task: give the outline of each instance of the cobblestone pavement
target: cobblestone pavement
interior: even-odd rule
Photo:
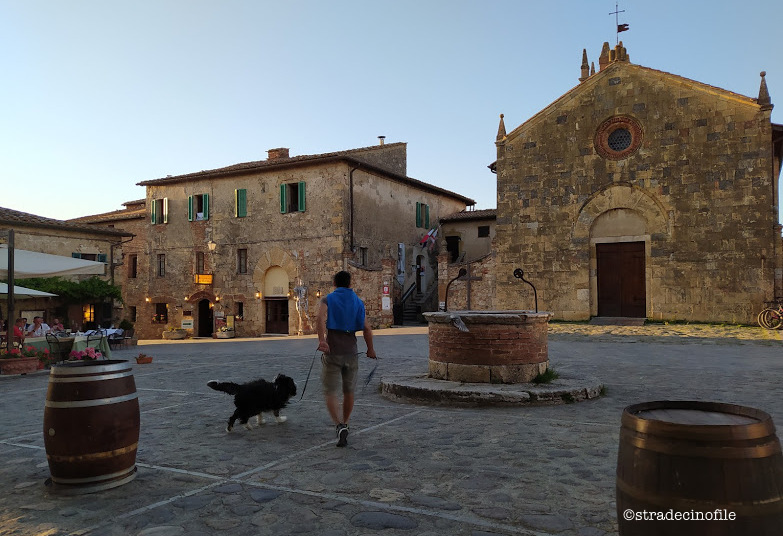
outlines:
[[[621,413],[627,404],[660,399],[698,399],[749,405],[769,412],[777,424],[783,423],[783,404],[779,379],[783,371],[780,333],[745,327],[661,325],[621,327],[552,323],[549,347],[551,365],[559,371],[596,376],[607,386],[607,395],[596,400],[558,406],[466,409],[395,403],[381,398],[376,388],[382,375],[403,371],[427,371],[426,327],[376,331],[376,347],[382,360],[369,386],[358,392],[347,449],[335,448],[334,432],[321,399],[317,362],[303,399],[283,410],[289,421],[246,430],[238,425],[230,435],[223,430],[233,407],[230,396],[206,388],[209,379],[242,381],[284,373],[296,378],[301,393],[317,345],[313,337],[144,342],[141,348],[116,351],[114,358],[130,359],[140,350],[155,357],[151,365],[133,365],[141,409],[141,429],[135,481],[100,493],[71,497],[53,495],[43,483],[49,475],[43,443],[42,423],[48,376],[45,372],[19,377],[0,377],[0,482],[6,494],[0,502],[0,535],[139,535],[148,536],[226,534],[415,535],[536,535],[593,536],[616,534],[615,469]],[[362,359],[361,377],[365,378],[373,362]]]

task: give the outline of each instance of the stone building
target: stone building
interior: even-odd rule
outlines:
[[[124,230],[96,227],[69,221],[58,220],[0,207],[0,243],[7,243],[7,235],[1,231],[14,229],[14,247],[18,249],[101,262],[105,263],[105,273],[98,277],[107,281],[117,282],[122,245],[133,238],[133,233]],[[60,298],[17,301],[15,308],[15,316],[24,313],[31,318],[32,312],[36,312],[48,319],[59,315],[67,328],[79,329],[97,324],[114,323],[118,316],[111,303],[97,303],[67,304]],[[74,275],[65,278],[76,281],[94,276]],[[5,300],[1,300],[2,317],[6,319],[7,311]]]
[[[236,336],[256,336],[273,333],[293,334],[313,332],[318,298],[332,290],[332,276],[341,269],[353,273],[353,287],[365,302],[371,324],[377,327],[393,323],[392,309],[402,290],[415,284],[437,307],[437,260],[422,239],[442,215],[462,210],[475,201],[407,176],[406,143],[382,143],[377,146],[318,155],[290,156],[287,147],[270,150],[266,160],[140,182],[147,194],[143,204],[82,220],[98,225],[133,228],[137,238],[124,248],[123,299],[139,338],[159,338],[165,329],[184,326],[195,336],[211,336],[217,326],[234,327]],[[143,206],[144,220],[138,220],[138,206]]]
[[[451,310],[494,310],[495,298],[495,260],[496,210],[492,209],[465,211],[447,215],[439,220],[444,249],[439,256],[439,300],[441,305]],[[465,276],[449,285],[451,281],[458,277],[461,269],[467,270]]]
[[[666,320],[752,322],[766,301],[782,295],[781,227],[778,222],[778,182],[783,151],[783,126],[771,123],[772,104],[762,71],[758,98],[751,98],[676,75],[631,63],[622,43],[613,50],[605,43],[599,59],[600,70],[591,69],[584,51],[579,85],[507,134],[502,114],[496,141],[497,205],[497,307],[517,309],[519,292],[512,270],[519,266],[536,285],[541,309],[553,312],[556,318],[579,320],[597,316],[634,317]]]

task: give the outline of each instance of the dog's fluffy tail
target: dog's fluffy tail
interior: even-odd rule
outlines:
[[[207,384],[207,386],[215,390],[220,391],[227,393],[231,395],[235,395],[238,391],[239,385],[233,382],[219,382],[215,380],[210,380]]]

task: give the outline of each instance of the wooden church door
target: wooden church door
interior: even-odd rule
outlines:
[[[645,242],[621,242],[621,243],[596,244],[598,303],[598,316],[619,317],[646,317],[645,260]]]

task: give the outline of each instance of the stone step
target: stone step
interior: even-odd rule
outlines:
[[[607,325],[630,326],[642,326],[646,323],[646,318],[626,317],[593,317],[588,324],[595,325]]]

